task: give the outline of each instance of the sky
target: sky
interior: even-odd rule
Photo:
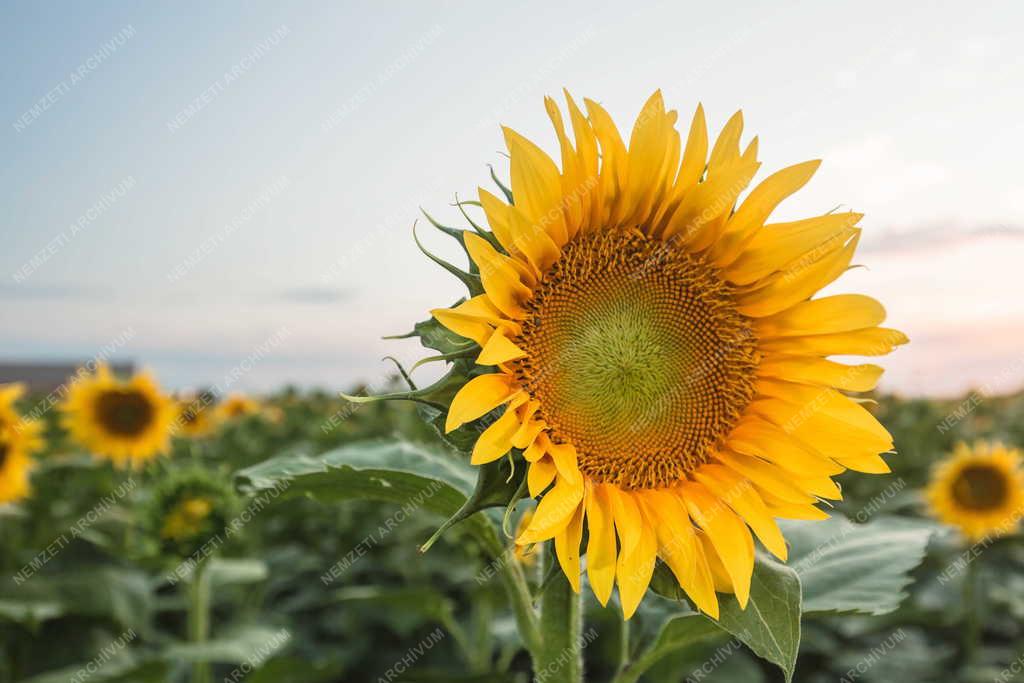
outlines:
[[[542,98],[568,90],[601,102],[627,132],[645,99],[658,87],[683,121],[703,102],[713,132],[737,109],[744,110],[745,140],[759,136],[762,176],[807,158],[825,160],[809,186],[781,206],[772,221],[817,215],[838,206],[866,213],[859,265],[828,290],[871,293],[887,306],[890,325],[906,331],[912,342],[884,360],[883,388],[907,395],[952,395],[972,388],[995,392],[1024,386],[1024,309],[1019,272],[1024,259],[1024,178],[1019,162],[1024,129],[1024,50],[1018,37],[1024,11],[1020,3],[763,2],[701,3],[638,3],[367,3],[7,3],[0,27],[0,299],[0,360],[84,361],[102,354],[148,366],[172,389],[233,382],[238,389],[269,390],[290,383],[334,389],[381,381],[391,371],[384,354],[411,363],[428,353],[411,341],[382,341],[460,297],[460,284],[420,254],[411,238],[414,220],[430,250],[456,260],[459,251],[422,221],[420,206],[445,223],[462,225],[452,201],[490,185],[488,165],[507,178],[500,125],[508,125],[556,153]]]

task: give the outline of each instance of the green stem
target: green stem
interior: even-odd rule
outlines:
[[[190,642],[197,644],[203,644],[208,640],[210,629],[210,588],[208,575],[205,562],[201,562],[195,569],[191,579],[187,584],[189,609],[188,616],[188,634]],[[200,659],[193,663],[192,683],[210,683],[212,679],[210,665],[207,661]]]
[[[541,600],[540,630],[542,641],[539,662],[535,663],[535,679],[540,683],[583,683],[581,596],[573,591],[567,579],[558,567],[553,545],[549,544],[544,553],[546,570],[555,572],[555,576],[543,594]]]
[[[520,637],[536,663],[542,646],[542,641],[537,614],[533,607],[533,599],[522,568],[518,560],[514,557],[511,548],[498,556],[496,560],[506,592],[513,608]]]
[[[967,566],[963,589],[963,606],[966,622],[964,632],[964,666],[970,666],[974,663],[980,640],[980,615],[983,609],[981,593],[978,589],[979,578],[978,569],[980,562],[980,557],[975,557]]]

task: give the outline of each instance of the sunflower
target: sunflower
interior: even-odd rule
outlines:
[[[40,434],[42,427],[38,421],[23,418],[16,409],[15,404],[24,392],[24,387],[20,384],[0,385],[0,504],[12,502],[22,499],[30,493],[29,476],[33,462],[31,454],[41,448],[43,444]]]
[[[557,557],[572,587],[579,592],[581,540],[586,526],[586,572],[595,595],[605,605],[616,583],[625,618],[632,616],[650,582],[657,557],[664,561],[697,607],[715,617],[718,613],[716,590],[734,593],[742,607],[747,603],[755,556],[752,532],[770,552],[784,560],[787,547],[774,518],[823,519],[817,501],[842,497],[831,477],[849,469],[877,474],[890,471],[879,454],[892,450],[892,437],[860,403],[842,392],[873,390],[883,370],[875,365],[846,365],[825,359],[831,355],[882,355],[908,340],[901,332],[880,327],[886,312],[876,300],[853,293],[810,299],[849,267],[860,236],[859,213],[832,213],[790,222],[764,223],[777,205],[808,182],[820,162],[804,162],[770,175],[735,206],[759,167],[756,137],[741,153],[742,114],[735,114],[710,146],[702,108],[698,106],[684,142],[675,128],[677,112],[666,110],[659,91],[645,103],[626,146],[606,110],[585,99],[586,116],[566,93],[571,132],[553,99],[545,100],[561,152],[561,169],[539,146],[505,127],[512,173],[508,202],[481,188],[478,196],[490,229],[459,233],[483,292],[457,305],[431,311],[438,323],[481,346],[471,377],[452,399],[444,425],[447,433],[487,415],[489,421],[472,448],[472,462],[482,466],[517,448],[528,463],[528,489],[540,501],[530,524],[516,539],[522,545],[554,540]]]
[[[254,414],[260,411],[260,403],[252,398],[241,394],[233,393],[228,396],[218,404],[218,413],[220,418],[226,421]]]
[[[208,436],[215,430],[218,416],[213,406],[214,398],[210,392],[202,392],[195,395],[191,395],[179,398],[176,403],[175,433],[194,438],[200,438]]]
[[[1000,444],[983,442],[969,446],[963,443],[957,445],[952,455],[936,468],[926,492],[926,497],[933,515],[941,521],[957,528],[972,542],[1009,534],[1017,528],[1020,517],[1024,512],[1024,475],[1021,471],[1021,451]]]
[[[119,466],[138,466],[167,449],[174,409],[171,400],[162,393],[155,379],[148,372],[137,373],[127,379],[120,379],[114,375],[106,364],[100,364],[94,374],[84,376],[71,385],[63,408],[65,425],[74,439],[97,456],[109,459]]]

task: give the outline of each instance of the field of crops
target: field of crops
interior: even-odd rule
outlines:
[[[527,681],[532,662],[516,626],[516,579],[535,600],[546,588],[542,547],[518,552],[501,527],[513,527],[533,503],[526,498],[506,513],[509,490],[504,469],[473,495],[482,511],[447,528],[426,553],[419,549],[473,491],[475,476],[463,455],[441,440],[409,404],[352,404],[330,395],[287,392],[264,398],[245,415],[218,418],[205,434],[175,437],[170,453],[133,470],[95,459],[69,439],[44,396],[26,397],[17,405],[22,414],[37,414],[46,426],[29,497],[0,508],[0,680],[7,682],[209,680],[310,683],[316,681]],[[953,530],[929,519],[921,496],[932,466],[960,440],[992,439],[1024,443],[1024,399],[971,396],[962,401],[880,399],[876,413],[894,434],[898,455],[891,458],[892,474],[872,478],[851,472],[840,477],[844,495],[827,522],[787,522],[791,567],[803,582],[802,617],[772,605],[771,585],[752,589],[768,625],[727,613],[718,627],[679,601],[660,570],[634,618],[624,623],[614,602],[602,609],[586,590],[580,652],[590,681],[775,681],[795,667],[795,681],[945,681],[953,670],[968,680],[1013,680],[1024,633],[1024,548],[1015,534],[969,544]],[[192,535],[173,534],[169,520],[185,491],[212,499],[218,512]],[[690,619],[706,620],[698,638],[681,627]]]

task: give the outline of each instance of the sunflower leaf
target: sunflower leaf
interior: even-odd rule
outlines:
[[[879,517],[865,524],[856,524],[838,515],[827,520],[811,523],[788,521],[782,523],[784,533],[790,545],[790,564],[801,577],[805,612],[858,612],[880,615],[895,611],[907,594],[905,590],[912,580],[909,574],[922,561],[927,543],[935,527],[926,523],[891,517]]]
[[[703,615],[699,617],[732,635],[757,655],[779,666],[785,674],[787,682],[792,680],[800,639],[801,591],[799,578],[794,570],[759,553],[752,578],[750,598],[746,609],[741,609],[734,596],[719,594],[720,617],[717,622]],[[684,600],[684,594],[666,566],[659,562],[651,583],[652,590],[662,596],[677,600]],[[694,627],[694,632],[705,638],[705,627]],[[672,627],[682,630],[691,628],[691,624],[681,623]],[[675,639],[670,633],[666,638],[666,647],[670,646]]]
[[[236,485],[243,491],[257,495],[262,493],[285,497],[308,496],[324,502],[361,499],[398,503],[406,516],[421,510],[449,517],[459,511],[474,491],[476,472],[466,463],[446,453],[399,440],[356,443],[316,456],[301,452],[286,453],[236,473]],[[487,550],[497,556],[503,549],[493,524],[478,514],[466,519],[467,529]]]

